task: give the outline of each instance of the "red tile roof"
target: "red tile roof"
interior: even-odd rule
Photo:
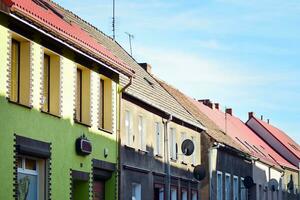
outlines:
[[[298,158],[300,159],[300,146],[292,139],[285,133],[281,130],[262,120],[258,119],[254,117],[255,120],[262,126],[274,137],[284,146],[292,153]]]
[[[95,39],[77,25],[73,23],[65,21],[57,10],[52,6],[53,2],[46,0],[4,0],[4,3],[9,7],[11,12],[21,16],[28,20],[32,23],[36,24],[45,30],[69,43],[79,49],[106,63],[111,66],[118,71],[128,76],[132,76],[134,73],[132,69],[120,59],[114,55],[106,48],[102,45],[98,43],[96,39]]]
[[[242,145],[250,151],[252,156],[256,157],[265,162],[278,166],[284,166],[293,169],[297,169],[289,162],[276,152],[266,143],[249,128],[245,125],[243,121],[236,117],[225,113],[221,111],[216,109],[212,109],[200,102],[197,102],[196,105],[198,109],[205,114],[212,120],[217,124],[217,126],[233,139]]]

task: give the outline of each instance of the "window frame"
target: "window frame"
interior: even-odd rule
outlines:
[[[76,73],[76,98],[75,115],[75,120],[78,122],[82,122],[82,86],[83,82],[82,80],[83,70],[78,67],[77,66]],[[79,120],[78,117],[78,110],[79,112]],[[78,79],[79,77],[79,85],[78,83]],[[80,76],[78,77],[78,72]],[[80,88],[78,92],[78,87]],[[78,93],[79,91],[79,95]],[[78,99],[79,97],[79,101]],[[79,106],[79,108],[77,107]],[[79,105],[78,104],[79,102]]]
[[[43,69],[44,70],[43,73],[43,104],[42,108],[43,112],[51,113],[50,112],[50,87],[51,81],[50,83],[51,77],[51,73],[50,75],[51,71],[50,69],[51,63],[51,56],[45,53],[44,54],[44,59],[43,57],[44,61],[43,59],[44,64]],[[47,76],[48,74],[47,79],[47,110],[44,110],[45,101],[44,97],[45,87],[45,60],[46,56],[48,59],[48,69]]]
[[[199,196],[199,194],[197,190],[193,189],[191,189],[191,200],[193,200],[193,195],[196,194],[196,200],[198,200]]]
[[[216,186],[217,192],[216,190],[217,197],[216,199],[219,200],[223,200],[223,173],[221,171],[217,171],[216,176],[217,174],[216,178],[216,182],[217,188]],[[221,194],[220,198],[222,199],[217,198],[220,197],[218,195],[219,191],[219,187],[218,180],[219,174],[221,178],[221,180],[220,184],[221,182],[220,189],[221,187],[220,196]]]
[[[163,129],[160,122],[155,122],[155,152],[156,156],[162,156],[162,151],[163,147],[162,143],[163,139]]]
[[[181,194],[180,192],[181,196],[180,194],[180,199],[183,200],[183,195],[185,191],[186,193],[186,198],[187,196],[186,200],[189,200],[189,196],[188,189],[185,187],[181,187]]]
[[[233,178],[233,200],[237,200],[241,199],[239,197],[239,177],[234,175]],[[237,182],[237,188],[235,188],[235,179]],[[235,192],[237,192],[237,196],[234,195],[236,195]],[[235,198],[236,196],[236,199]]]
[[[186,138],[187,140],[187,133],[185,132],[181,132],[181,145],[183,143]],[[182,164],[187,164],[187,162],[186,158],[187,158],[182,152],[181,158]]]
[[[231,179],[231,174],[229,173],[225,173],[225,181],[224,179],[225,183],[225,200],[232,200],[230,199],[232,198],[231,191],[231,186],[232,188]],[[226,181],[229,176],[229,191],[227,188],[227,182]],[[227,195],[229,195],[229,198],[227,199]]]
[[[247,189],[245,188],[244,183],[243,184],[244,179],[242,176],[240,179],[240,192],[241,190],[240,195],[240,200],[246,200],[247,198]],[[245,195],[246,196],[243,196],[243,192]],[[244,188],[241,187],[244,186]]]
[[[175,189],[176,193],[176,199],[174,200],[178,200],[178,194],[179,196],[178,187],[174,185],[171,185],[170,192],[170,200],[172,200],[172,188],[174,192]]]
[[[37,194],[36,192],[37,198],[37,200],[39,199],[40,191],[40,176],[41,176],[38,163],[39,161],[38,159],[33,157],[20,155],[17,157],[22,159],[22,168],[19,168],[17,165],[17,178],[19,173],[24,174],[33,175],[31,176],[36,176],[37,181],[36,184],[36,188]],[[30,170],[25,168],[26,164],[26,159],[30,159],[35,161],[36,163],[36,170]],[[42,185],[42,187],[46,188],[46,176],[45,179],[44,185]],[[45,163],[46,165],[46,161],[45,159]],[[45,194],[46,196],[46,193]]]
[[[174,161],[177,161],[176,143],[176,129],[172,127],[170,127],[169,130],[170,131],[169,136],[169,140],[170,146],[169,144],[170,154],[170,159]]]
[[[125,112],[125,127],[126,141],[126,145],[131,146],[133,146],[134,140],[133,142],[132,126],[132,115],[130,110],[126,109]],[[128,125],[127,127],[127,123],[128,121]],[[128,119],[127,117],[128,115]]]
[[[104,104],[105,99],[104,96],[105,93],[104,88],[105,88],[104,83],[105,85],[105,80],[100,77],[99,84],[99,114],[98,112],[99,118],[99,127],[100,129],[104,129],[104,123],[105,125],[104,118],[105,120]]]
[[[21,62],[20,64],[21,58],[21,42],[13,38],[11,40],[11,61],[10,65],[11,69],[10,74],[10,100],[19,104],[20,104],[20,82]],[[15,81],[17,81],[16,88],[14,92],[16,92],[16,100],[12,99],[12,80],[13,82],[12,73],[12,59],[13,61],[12,57],[13,45],[14,43],[17,44],[17,54],[18,54],[16,70],[17,76]]]
[[[140,194],[139,199],[134,199],[137,200],[142,200],[142,187],[141,183],[132,182],[131,185],[131,193],[132,191],[131,195],[131,199],[133,199],[133,189],[134,189],[138,188],[139,190],[139,196]],[[135,189],[135,193],[136,195],[136,191]],[[136,186],[138,187],[135,187]]]
[[[138,115],[138,126],[139,142],[139,149],[143,151],[146,151],[146,130],[145,125],[146,125],[145,121],[145,117],[142,115]]]

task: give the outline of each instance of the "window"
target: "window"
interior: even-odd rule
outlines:
[[[143,199],[141,197],[141,184],[136,183],[132,183],[132,200],[139,200]]]
[[[225,200],[231,200],[231,175],[226,173],[225,176]]]
[[[194,145],[194,151],[192,155],[191,154],[192,158],[192,163],[195,167],[196,163],[197,151],[197,144],[195,140],[195,137],[192,136],[191,139]]]
[[[19,90],[20,84],[20,75],[19,77],[20,71],[20,42],[16,41],[17,40],[12,40],[11,53],[11,71],[10,96],[10,100],[15,102],[19,102],[20,98],[20,88]]]
[[[239,186],[238,183],[239,185],[238,181],[238,177],[236,176],[234,176],[233,181],[233,200],[238,200],[239,198]]]
[[[100,95],[99,102],[100,100],[99,105],[99,128],[102,128],[103,130],[104,126],[104,103],[105,105],[104,100],[104,80],[102,79],[100,79]]]
[[[186,189],[182,189],[181,194],[181,200],[188,200],[188,196],[187,191]]]
[[[18,40],[14,39],[12,39],[11,46],[11,61],[10,84],[10,100],[12,101],[20,104],[29,106],[30,102],[30,47],[30,42],[24,40],[19,37],[18,36]]]
[[[173,160],[177,160],[176,144],[176,132],[174,128],[170,128],[170,138],[169,136],[170,144],[170,158]]]
[[[43,79],[43,105],[42,110],[46,112],[49,112],[50,110],[50,56],[45,54],[44,55],[44,62]]]
[[[223,184],[222,180],[223,182],[222,176],[222,172],[219,172],[218,170],[217,175],[217,200],[222,200],[223,196],[223,186],[222,182]]]
[[[165,196],[164,189],[164,185],[159,184],[155,184],[154,187],[154,200],[164,200]]]
[[[177,200],[177,189],[173,187],[171,189],[171,200]]]
[[[77,69],[77,74],[76,91],[76,108],[75,119],[80,122],[82,121],[82,70],[78,68]]]
[[[45,50],[44,59],[43,80],[43,92],[42,111],[50,113],[57,115],[59,115],[59,109],[60,111],[59,104],[59,100],[60,92],[59,94],[60,86],[60,57],[52,53],[47,50]]]
[[[191,196],[191,200],[198,200],[198,192],[194,190],[191,192],[192,198]]]
[[[186,138],[186,133],[182,132],[181,135],[181,145],[183,143]],[[186,163],[186,157],[183,153],[181,157],[182,159],[182,163]]]
[[[89,125],[90,123],[90,71],[87,69],[82,67],[78,67],[77,69],[76,88],[76,102],[75,117],[75,121],[83,123]]]
[[[246,194],[247,194],[247,190],[244,185],[244,178],[241,178],[241,183],[240,181],[241,189],[241,200],[246,200],[247,199]]]
[[[41,161],[36,159],[25,157],[18,157],[18,171],[17,175],[18,187],[18,199],[22,199],[39,200],[45,199],[45,179],[44,175],[45,171],[44,170],[45,166],[44,161]]]
[[[155,144],[156,150],[156,155],[162,155],[162,140],[163,142],[162,135],[161,124],[158,122],[156,122],[155,125],[155,130],[156,146]]]
[[[145,130],[145,124],[143,116],[138,116],[138,129],[140,140],[140,149],[145,151],[146,149],[146,143],[145,139],[146,141],[145,135],[146,137]]]
[[[125,113],[125,129],[126,133],[127,145],[131,146],[132,144],[133,146],[133,142],[132,127],[131,115],[130,111],[126,110]]]

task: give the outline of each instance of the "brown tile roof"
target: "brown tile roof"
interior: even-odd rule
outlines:
[[[248,151],[236,142],[230,137],[227,135],[210,119],[195,106],[195,103],[199,103],[197,101],[187,96],[177,89],[163,81],[157,79],[162,86],[172,95],[173,95],[176,100],[190,113],[200,122],[207,128],[206,133],[214,140],[241,151],[248,153]]]
[[[73,13],[63,8],[57,4],[54,5],[64,17],[65,19],[70,21],[76,24],[80,27],[87,32],[101,44],[123,61],[135,71],[135,76],[132,83],[132,85],[124,92],[151,105],[163,111],[173,115],[175,117],[187,123],[195,126],[201,129],[205,128],[177,102],[156,80],[137,63],[118,43],[90,24],[77,16]],[[120,80],[121,86],[125,86],[129,81],[127,77],[121,76]]]

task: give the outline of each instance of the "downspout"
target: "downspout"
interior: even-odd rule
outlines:
[[[117,136],[116,134],[117,143],[116,141],[117,149],[117,160],[116,158],[117,166],[117,179],[118,183],[116,188],[114,189],[116,190],[115,193],[118,197],[118,199],[122,199],[120,198],[121,192],[121,126],[123,118],[122,111],[122,95],[125,91],[132,83],[133,77],[130,77],[130,79],[128,83],[122,88],[119,91],[118,89],[119,97],[119,106],[118,110],[119,114],[118,123]]]
[[[208,149],[209,166],[209,186],[210,184],[209,189],[209,199],[212,200],[213,200],[212,195],[215,194],[212,190],[212,186],[214,185],[212,182],[212,177],[213,173],[212,164],[213,164],[212,155],[214,150],[218,150],[221,147],[225,147],[225,145],[224,144],[215,142],[213,146]]]
[[[173,119],[173,117],[170,113],[169,116],[169,117],[165,122],[163,119],[164,129],[164,148],[165,166],[165,172],[167,177],[166,182],[166,200],[170,200],[170,195],[171,187],[170,189],[171,182],[170,167],[170,163],[169,146],[169,139],[168,126],[169,122]]]

